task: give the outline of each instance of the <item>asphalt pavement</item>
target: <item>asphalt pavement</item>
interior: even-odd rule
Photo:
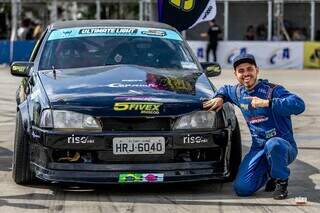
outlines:
[[[274,83],[281,84],[291,91],[301,96],[305,100],[307,108],[303,115],[293,116],[293,123],[295,136],[299,149],[298,159],[291,165],[291,175],[289,183],[289,198],[285,200],[272,200],[272,193],[267,193],[262,190],[247,198],[237,197],[232,189],[232,183],[215,183],[209,182],[160,185],[142,185],[68,186],[40,183],[30,186],[21,186],[14,183],[11,177],[11,162],[13,150],[13,143],[15,124],[15,114],[16,110],[15,97],[16,88],[21,79],[10,76],[8,68],[0,68],[0,212],[21,212],[25,213],[32,212],[73,212],[78,213],[83,212],[87,213],[106,212],[137,212],[148,213],[195,212],[199,213],[206,212],[255,212],[320,212],[320,108],[320,70],[261,70],[261,77],[270,79]],[[217,87],[225,83],[235,83],[232,70],[223,70],[222,75],[211,79]],[[247,152],[250,145],[250,135],[242,117],[237,109],[243,140],[243,152]],[[295,204],[295,198],[300,196],[307,197],[308,201],[304,206]]]

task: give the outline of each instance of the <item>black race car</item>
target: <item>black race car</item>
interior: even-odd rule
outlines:
[[[218,64],[206,63],[199,63],[183,38],[175,29],[167,25],[154,22],[126,21],[107,21],[73,21],[56,23],[49,26],[34,48],[29,62],[14,62],[11,67],[12,75],[24,77],[17,91],[17,109],[13,167],[13,180],[19,184],[30,184],[36,178],[51,182],[106,183],[151,183],[206,180],[212,179],[231,180],[235,177],[241,158],[241,142],[239,128],[232,104],[225,104],[223,110],[216,112],[209,112],[202,108],[202,102],[213,97],[215,88],[207,78],[221,74],[221,69]]]

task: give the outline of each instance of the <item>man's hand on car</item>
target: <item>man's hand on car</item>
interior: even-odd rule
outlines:
[[[218,111],[223,107],[223,103],[224,103],[223,99],[219,97],[215,97],[217,98],[214,98],[210,100],[204,102],[203,104],[203,108],[208,109],[206,110],[211,111],[213,110]]]

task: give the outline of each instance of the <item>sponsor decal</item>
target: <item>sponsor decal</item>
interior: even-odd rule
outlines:
[[[200,135],[198,136],[192,136],[194,135],[190,136],[188,133],[188,135],[183,137],[183,143],[186,144],[201,144],[206,143],[208,142],[208,138],[205,137]]]
[[[54,40],[68,38],[90,37],[93,36],[130,36],[137,37],[135,36],[144,37],[160,37],[166,39],[183,41],[180,35],[174,31],[165,29],[150,28],[138,27],[134,28],[124,27],[87,27],[83,28],[82,26],[77,28],[59,29],[52,31],[48,39],[49,41]]]
[[[280,49],[281,48],[274,50],[271,56],[270,57],[269,61],[271,65],[274,65],[283,62],[281,63],[285,62],[288,62],[290,59],[290,49],[288,48],[284,48]]]
[[[207,10],[206,10],[202,19],[202,20],[206,20],[208,16],[208,14],[209,16],[213,8],[213,6],[209,6]]]
[[[69,37],[72,33],[72,30],[65,30],[61,32],[63,33],[65,37]]]
[[[140,96],[122,96],[116,97],[113,99],[120,101],[118,100],[125,101],[159,101],[163,100],[161,98],[157,98],[149,96],[144,96],[140,95],[142,96],[138,95]]]
[[[163,103],[149,102],[119,102],[114,104],[114,110],[117,111],[140,111],[141,114],[158,114],[160,113],[160,109],[159,109],[162,104]]]
[[[185,69],[198,69],[196,64],[195,64],[191,62],[186,62],[182,61],[181,64],[182,68]]]
[[[113,83],[105,85],[108,87],[115,88],[120,88],[135,87],[148,87],[148,85],[144,84],[132,84],[116,83]]]
[[[67,140],[68,144],[93,144],[95,143],[94,139],[89,139],[89,136],[75,136],[73,133],[72,136],[68,137]]]
[[[143,183],[150,182],[148,183],[155,182],[163,182],[164,178],[164,174],[160,173],[125,173],[119,175],[119,183]]]
[[[162,37],[167,35],[168,34],[164,31],[156,30],[149,30],[147,31],[142,31],[141,33],[145,35],[155,36],[159,36]]]
[[[276,136],[277,132],[275,128],[271,129],[265,132],[265,135],[266,139],[272,138],[272,137]]]
[[[184,93],[188,94],[196,92],[195,91],[195,83],[196,79],[192,77],[188,79],[189,78],[179,78],[162,76],[149,73],[148,72],[146,82],[148,86],[154,89],[160,90],[164,90],[173,91],[179,93]]]
[[[190,11],[194,8],[195,0],[169,0],[169,3],[174,6],[180,9],[185,12],[189,12]]]
[[[240,107],[244,110],[248,110],[249,108],[249,104],[240,104]]]
[[[249,119],[249,123],[251,124],[255,124],[267,121],[269,118],[270,117],[262,116],[255,116],[257,117],[252,117]]]
[[[263,88],[260,88],[259,87],[258,92],[263,94],[267,94],[267,89]]]
[[[131,28],[84,28],[79,31],[79,34],[99,34],[116,35],[120,34],[123,35],[130,35],[137,34],[138,30],[139,29]]]
[[[19,72],[25,72],[23,71],[27,68],[25,66],[21,66],[13,65],[12,68],[12,70]]]
[[[320,68],[320,43],[318,42],[304,42],[304,67],[307,68]]]

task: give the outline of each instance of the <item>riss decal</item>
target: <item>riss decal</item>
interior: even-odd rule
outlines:
[[[95,143],[94,139],[89,139],[89,137],[87,136],[75,136],[73,133],[72,136],[68,137],[67,140],[68,144],[91,144]]]
[[[208,142],[208,138],[206,138],[202,136],[192,136],[188,135],[184,137],[183,138],[183,143],[186,144],[199,144],[206,143]]]

